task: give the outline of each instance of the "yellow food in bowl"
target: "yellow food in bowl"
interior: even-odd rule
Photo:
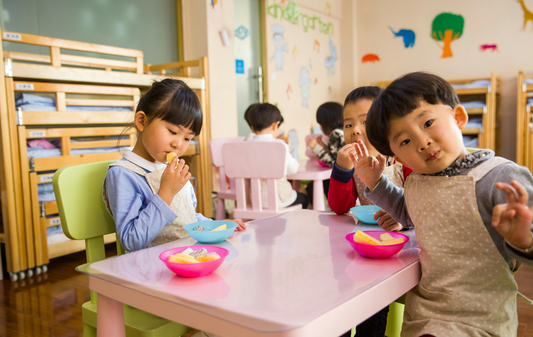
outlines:
[[[217,253],[217,255],[211,255],[201,256],[197,258],[197,261],[202,262],[206,262],[220,259],[220,257]]]
[[[199,263],[199,261],[198,261],[191,256],[187,254],[178,253],[170,256],[168,261],[170,262],[183,263]]]
[[[378,240],[363,232],[359,231],[357,231],[354,235],[354,242],[359,243],[374,245],[391,245],[405,242],[403,238],[399,238],[395,239],[388,233],[381,234],[380,236],[380,240]]]
[[[222,225],[212,230],[213,231],[227,230],[228,229],[226,224],[225,224],[223,225]]]

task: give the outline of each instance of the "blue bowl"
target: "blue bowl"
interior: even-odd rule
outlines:
[[[381,209],[379,206],[373,205],[367,205],[365,206],[357,206],[350,209],[350,210],[355,217],[360,221],[367,224],[378,224],[378,220],[374,220],[374,213],[375,213]]]
[[[233,234],[238,225],[236,222],[225,220],[220,220],[216,221],[204,221],[192,223],[183,227],[191,237],[197,241],[203,243],[216,243],[224,241]],[[210,231],[224,224],[227,224],[228,230]],[[203,225],[205,230],[203,231],[194,231],[195,228],[202,225]]]

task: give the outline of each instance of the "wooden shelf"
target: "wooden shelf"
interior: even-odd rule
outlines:
[[[485,113],[486,108],[481,107],[479,108],[467,108],[466,111],[469,115],[474,115],[481,114]]]
[[[465,135],[478,135],[481,131],[481,129],[479,128],[465,128],[462,130],[462,134]]]
[[[468,95],[483,94],[487,94],[489,90],[488,89],[487,87],[483,88],[471,88],[459,89],[455,89],[456,94],[459,95]]]
[[[85,250],[85,240],[70,240],[48,246],[48,254],[50,259],[69,254]],[[111,243],[116,241],[116,236],[113,232],[112,234],[108,234],[104,236],[104,243],[106,244]]]

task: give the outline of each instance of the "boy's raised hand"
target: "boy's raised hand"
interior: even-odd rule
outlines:
[[[372,190],[380,180],[386,164],[386,159],[383,155],[379,154],[377,159],[373,156],[369,155],[368,151],[362,140],[358,140],[354,145],[355,151],[350,153],[350,157],[355,168],[356,173],[367,187]]]
[[[355,151],[354,145],[353,143],[351,144],[347,144],[338,151],[336,162],[338,168],[345,170],[351,170],[354,166],[350,157],[350,153]]]
[[[185,185],[192,175],[189,171],[189,166],[185,164],[185,160],[180,159],[178,164],[178,157],[174,157],[170,163],[167,166],[162,174],[160,188],[158,194],[165,203],[170,206],[171,203],[175,196]]]
[[[533,235],[531,232],[531,226],[533,219],[533,206],[528,207],[528,197],[526,189],[522,185],[515,181],[511,181],[510,185],[503,183],[496,183],[495,187],[499,189],[505,193],[508,203],[506,204],[496,205],[493,209],[492,224],[501,235],[512,245],[520,249],[527,249],[533,246]]]

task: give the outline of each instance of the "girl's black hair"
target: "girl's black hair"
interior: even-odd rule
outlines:
[[[143,95],[138,104],[136,112],[143,111],[148,118],[148,123],[156,118],[160,118],[165,121],[175,125],[190,128],[193,133],[197,135],[201,132],[203,117],[202,108],[199,100],[194,92],[187,84],[180,80],[168,78],[158,82],[154,82],[147,93]]]
[[[367,99],[373,101],[379,96],[382,91],[382,88],[375,86],[364,86],[357,88],[352,91],[347,96],[344,103],[344,108],[349,104],[354,104],[358,101],[362,99]]]
[[[248,107],[244,115],[245,120],[247,121],[251,128],[255,132],[259,132],[265,129],[271,125],[276,122],[280,122],[280,126],[284,120],[279,109],[276,106],[269,103],[255,103]]]
[[[325,133],[328,134],[334,130],[343,128],[343,109],[342,105],[336,102],[327,102],[319,106],[317,110],[316,117],[317,121],[322,127]]]

